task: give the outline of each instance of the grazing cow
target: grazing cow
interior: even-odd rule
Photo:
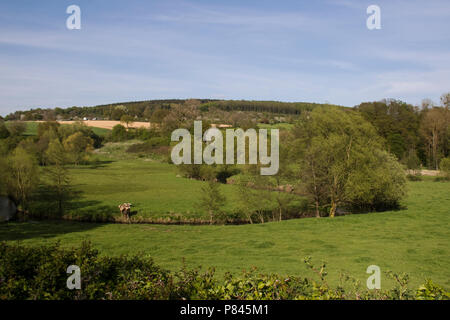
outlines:
[[[130,203],[124,203],[118,206],[121,212],[127,219],[129,223],[130,220],[130,218],[131,208],[132,204]]]

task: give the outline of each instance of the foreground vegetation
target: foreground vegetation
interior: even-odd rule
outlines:
[[[396,285],[391,289],[369,290],[362,288],[359,283],[347,275],[343,275],[340,285],[334,287],[327,285],[325,264],[317,267],[312,264],[309,257],[304,260],[308,268],[318,274],[315,280],[296,276],[285,277],[275,274],[258,274],[253,270],[237,277],[227,273],[223,280],[215,277],[213,269],[201,272],[184,268],[177,272],[171,273],[157,266],[150,257],[127,256],[115,257],[100,256],[87,242],[78,248],[67,250],[62,249],[57,245],[38,248],[29,248],[2,243],[0,247],[0,299],[49,299],[53,300],[60,299],[181,299],[299,299],[331,299],[335,300],[350,299],[401,299],[446,300],[450,299],[450,292],[429,280],[415,290],[408,287],[408,276],[403,274],[390,274],[396,281]],[[66,286],[68,276],[66,270],[71,264],[80,267],[80,289],[69,290]],[[345,283],[350,283],[350,288],[346,290]]]

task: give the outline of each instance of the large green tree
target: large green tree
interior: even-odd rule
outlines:
[[[37,187],[39,183],[39,171],[36,159],[24,149],[21,147],[17,147],[10,156],[8,156],[6,163],[6,171],[5,175],[6,189],[7,194],[18,204],[22,206],[23,210],[27,208],[28,202],[33,192]]]
[[[64,204],[69,196],[70,183],[69,174],[66,165],[68,160],[66,154],[64,147],[59,139],[55,139],[50,142],[48,148],[45,153],[45,158],[47,166],[45,171],[47,175],[49,187],[53,191],[54,197],[57,203],[58,208],[58,214],[62,215],[64,210]]]
[[[9,137],[10,133],[6,126],[4,121],[2,120],[0,120],[0,139],[4,139]]]
[[[207,211],[210,217],[210,223],[212,224],[215,218],[221,213],[224,206],[226,202],[225,196],[221,193],[220,188],[220,184],[209,179],[208,183],[201,188],[202,193],[199,205]]]
[[[316,217],[320,215],[319,211],[324,207],[329,208],[328,212],[331,217],[335,216],[338,207],[355,207],[373,210],[386,208],[398,205],[405,192],[405,175],[401,167],[394,158],[384,151],[383,143],[373,126],[369,123],[358,113],[354,111],[329,107],[314,109],[311,113],[303,115],[292,132],[292,147],[291,156],[298,170],[299,184],[304,192],[315,204]]]
[[[93,148],[93,140],[89,137],[85,136],[82,132],[77,132],[67,137],[64,141],[64,148],[68,155],[75,164],[79,164],[83,160],[89,151],[90,152]]]

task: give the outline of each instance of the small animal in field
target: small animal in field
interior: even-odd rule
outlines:
[[[130,221],[130,217],[131,209],[132,204],[130,203],[123,203],[118,206],[120,211],[124,217],[128,220],[128,222]]]

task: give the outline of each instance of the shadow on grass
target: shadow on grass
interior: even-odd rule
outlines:
[[[101,160],[97,159],[95,160],[91,160],[87,163],[83,163],[76,165],[73,164],[68,167],[72,170],[81,169],[95,169],[107,167],[110,164],[116,161],[112,160]]]
[[[115,161],[109,160],[93,160],[95,161],[91,161],[86,167],[90,169],[95,169],[100,168],[107,167],[107,165],[112,163]]]
[[[0,241],[8,241],[23,240],[37,238],[47,239],[55,237],[62,234],[87,231],[97,228],[103,225],[99,223],[90,223],[67,221],[47,221],[10,222],[2,223],[0,225]]]
[[[60,219],[87,222],[114,222],[115,218],[118,214],[118,208],[111,205],[105,205],[102,201],[94,200],[87,200],[83,198],[84,192],[79,189],[79,185],[71,187],[66,190],[62,199],[62,210],[60,210],[59,200],[62,198],[50,187],[41,184],[34,196],[27,214],[22,217],[26,220],[56,220]]]

